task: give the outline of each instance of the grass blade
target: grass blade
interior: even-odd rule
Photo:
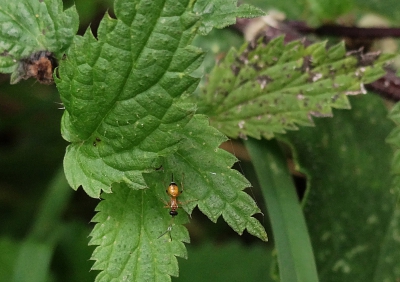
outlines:
[[[318,281],[318,277],[315,262],[314,256],[305,220],[303,214],[284,156],[275,140],[269,141],[261,141],[250,139],[244,142],[252,159],[268,210],[268,214],[272,224],[273,235],[277,252],[280,277],[280,281],[285,282],[300,281],[309,282]]]

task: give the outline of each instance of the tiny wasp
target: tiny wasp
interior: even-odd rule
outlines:
[[[177,200],[178,196],[183,192],[183,183],[181,183],[182,189],[180,192],[178,185],[174,182],[173,175],[172,173],[172,178],[170,183],[166,191],[170,198],[169,202],[165,202],[166,204],[165,208],[170,208],[169,214],[171,215],[171,223],[168,227],[166,231],[157,238],[159,238],[171,231],[172,227],[172,222],[174,218],[174,217],[178,215],[178,211],[177,210],[180,204],[183,204]],[[171,233],[170,236],[171,238]]]
[[[170,208],[170,210],[169,214],[173,217],[174,217],[179,214],[178,213],[177,210],[179,206],[177,205],[180,204],[182,203],[178,201],[177,198],[183,191],[183,184],[181,184],[182,186],[182,191],[180,191],[178,185],[174,182],[173,177],[173,173],[172,175],[172,180],[167,189],[166,192],[170,197],[170,200],[165,207],[168,208]]]

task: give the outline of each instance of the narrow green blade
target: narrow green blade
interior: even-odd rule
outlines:
[[[264,197],[267,207],[269,216],[272,224],[273,234],[276,246],[278,259],[280,278],[282,282],[302,281],[307,282],[318,281],[318,277],[312,248],[306,224],[300,204],[284,157],[276,141],[258,141],[251,139],[245,142],[247,148],[251,156]]]

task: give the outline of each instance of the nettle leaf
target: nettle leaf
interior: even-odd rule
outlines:
[[[259,139],[263,137],[272,138],[275,133],[283,133],[287,130],[297,129],[297,125],[314,125],[311,116],[332,116],[332,108],[349,109],[350,105],[346,96],[364,93],[363,83],[367,83],[375,80],[384,74],[381,67],[389,57],[385,55],[374,54],[346,53],[342,43],[327,49],[324,43],[319,43],[306,47],[299,41],[284,44],[282,36],[266,44],[259,40],[256,45],[244,45],[240,51],[231,50],[221,64],[215,67],[210,75],[208,84],[199,100],[201,111],[210,116],[211,124],[230,137],[249,136]]]
[[[186,250],[182,242],[189,242],[188,231],[181,225],[188,221],[188,217],[184,210],[190,214],[196,204],[214,223],[221,214],[225,221],[240,235],[246,227],[248,232],[266,241],[267,236],[263,227],[256,219],[250,216],[260,211],[252,198],[242,190],[249,185],[248,181],[236,171],[230,168],[236,160],[234,156],[216,147],[227,138],[208,124],[208,119],[201,115],[195,115],[185,127],[185,134],[191,137],[184,140],[182,146],[173,154],[162,161],[162,168],[151,173],[144,174],[145,180],[150,189],[138,190],[129,189],[125,184],[113,185],[113,194],[102,194],[103,199],[96,209],[98,212],[92,221],[98,222],[91,234],[92,238],[89,244],[98,245],[92,257],[95,262],[93,269],[102,270],[96,281],[122,281],[169,281],[169,275],[178,276],[178,266],[176,256],[187,257]],[[178,215],[172,220],[166,208],[168,199],[165,190],[171,180],[172,172],[174,180],[183,192],[178,198],[181,209],[178,209]],[[171,231],[163,235],[170,227]]]
[[[71,44],[72,40],[78,29],[79,21],[77,12],[74,6],[64,11],[63,10],[63,5],[61,0],[45,0],[41,1],[21,0],[16,1],[0,0],[0,72],[7,73],[16,72],[20,63],[20,60],[28,57],[32,54],[38,51],[51,51],[57,59],[61,59],[62,56]]]
[[[183,242],[189,242],[187,230],[181,225],[188,221],[185,211],[190,213],[196,205],[214,222],[221,215],[235,231],[241,234],[244,229],[264,240],[268,239],[264,229],[252,215],[260,211],[253,200],[241,190],[249,186],[248,180],[230,168],[237,159],[217,147],[227,138],[211,126],[206,117],[194,114],[197,107],[187,98],[196,88],[200,80],[191,75],[200,65],[203,59],[203,51],[190,45],[200,24],[198,16],[191,12],[193,2],[188,0],[150,1],[130,1],[116,0],[115,5],[116,20],[106,15],[99,25],[97,40],[88,30],[83,36],[76,36],[65,59],[60,64],[59,75],[55,80],[65,107],[65,113],[62,120],[62,133],[64,138],[72,144],[68,146],[64,162],[65,173],[71,186],[76,190],[80,185],[91,197],[99,197],[103,190],[102,198],[93,221],[98,223],[91,234],[91,244],[98,245],[92,257],[95,262],[93,269],[102,270],[96,281],[168,281],[170,275],[178,275],[178,266],[175,256],[187,257]],[[184,192],[178,197],[180,214],[172,219],[167,209],[172,203],[165,192],[173,173],[175,181]]]
[[[228,138],[209,125],[208,118],[201,115],[195,115],[185,128],[186,135],[189,136],[174,154],[165,159],[163,166],[167,171],[184,172],[182,176],[175,174],[183,179],[182,184],[186,187],[181,197],[183,202],[188,202],[182,207],[190,214],[197,203],[198,208],[215,223],[221,214],[223,218],[233,230],[240,234],[246,229],[251,234],[256,236],[267,242],[267,236],[263,226],[251,215],[261,212],[252,198],[242,190],[251,185],[243,175],[236,171],[231,169],[232,165],[238,160],[233,155],[217,147]],[[161,188],[156,191],[162,191]]]
[[[89,244],[98,245],[91,258],[96,261],[92,269],[103,271],[96,277],[96,281],[170,281],[170,275],[178,276],[178,266],[176,256],[187,257],[186,250],[182,241],[189,242],[188,231],[180,224],[187,223],[187,215],[178,215],[171,230],[171,241],[167,236],[158,238],[168,227],[163,224],[165,215],[169,215],[163,207],[163,203],[157,196],[155,189],[139,190],[133,190],[122,184],[114,187],[112,194],[103,194],[103,199],[95,210],[99,211],[92,221],[97,223],[91,234],[92,238]]]
[[[238,7],[237,4],[238,0],[216,0],[212,1],[206,0],[197,0],[194,8],[194,12],[198,14],[202,17],[201,25],[199,29],[199,33],[203,35],[207,34],[214,28],[222,28],[236,23],[236,17],[247,18],[253,18],[265,15],[263,11],[253,6],[247,4],[243,4]]]
[[[68,59],[61,63],[59,69],[59,77],[56,81],[66,111],[63,117],[62,130],[64,138],[73,143],[68,147],[64,163],[67,178],[71,186],[76,190],[81,184],[84,190],[92,197],[98,197],[102,190],[109,192],[113,183],[118,182],[124,183],[134,189],[142,189],[147,187],[141,175],[145,171],[151,171],[160,166],[161,157],[173,153],[176,149],[182,137],[179,133],[194,114],[195,105],[181,101],[180,96],[186,92],[193,92],[199,81],[189,74],[199,66],[203,57],[201,50],[189,45],[194,35],[193,29],[197,21],[197,17],[187,10],[187,1],[170,1],[164,4],[154,1],[150,4],[143,1],[115,1],[115,10],[118,20],[105,16],[99,27],[97,40],[88,29],[83,37],[77,36],[68,54]]]

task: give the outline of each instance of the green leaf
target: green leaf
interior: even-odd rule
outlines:
[[[391,188],[390,161],[394,152],[384,143],[384,139],[394,126],[386,118],[387,110],[379,97],[367,94],[367,95],[352,98],[353,111],[335,111],[335,119],[317,119],[315,128],[304,128],[300,131],[287,133],[283,138],[288,139],[294,148],[298,169],[307,175],[308,185],[304,205],[304,210],[310,233],[321,281],[386,281],[383,279],[372,280],[379,277],[391,277],[387,281],[396,281],[395,273],[399,273],[398,262],[400,250],[397,234],[398,228],[393,225],[396,218],[396,197]]]
[[[209,82],[199,100],[200,111],[209,115],[211,119],[211,124],[230,137],[250,136],[258,139],[262,137],[271,138],[277,133],[284,133],[288,130],[297,129],[298,125],[313,125],[312,116],[332,116],[332,108],[349,109],[350,105],[346,95],[352,95],[364,93],[363,83],[367,83],[375,80],[385,73],[381,68],[388,56],[375,54],[364,55],[357,53],[346,54],[343,43],[326,50],[325,43],[319,43],[306,47],[298,41],[284,45],[282,37],[270,41],[266,46],[260,39],[256,46],[250,45],[244,45],[240,51],[232,50],[221,64],[215,67],[210,75]]]
[[[113,194],[103,194],[103,199],[96,209],[99,213],[92,220],[97,223],[91,234],[90,245],[99,245],[93,253],[92,259],[96,261],[92,268],[96,270],[104,270],[97,276],[96,281],[170,281],[169,275],[178,275],[178,268],[176,256],[187,257],[186,250],[182,242],[189,242],[188,231],[181,224],[187,222],[187,216],[179,215],[176,219],[171,231],[171,240],[166,236],[157,239],[168,228],[168,222],[164,223],[164,218],[169,215],[163,207],[163,203],[157,196],[155,189],[141,190],[133,190],[123,185],[117,185],[113,190]]]
[[[195,111],[194,104],[183,102],[180,97],[183,93],[191,93],[200,81],[189,74],[199,66],[203,57],[201,50],[189,45],[195,34],[196,17],[187,7],[187,1],[183,0],[179,2],[169,1],[163,5],[156,0],[149,4],[143,1],[115,1],[115,10],[118,20],[105,16],[99,27],[97,40],[88,30],[83,37],[76,36],[65,61],[61,62],[59,69],[59,77],[56,82],[66,109],[62,124],[63,137],[72,143],[67,150],[64,163],[67,178],[71,186],[76,190],[81,184],[84,190],[92,197],[99,197],[100,191],[110,192],[111,185],[116,182],[124,183],[134,189],[147,188],[141,175],[142,171],[151,171],[160,166],[162,157],[174,152],[182,138],[180,133]]]
[[[223,141],[226,141],[226,137],[212,127],[208,125],[208,120],[205,116],[195,115],[191,122],[185,127],[186,135],[191,137],[186,140],[175,154],[165,159],[163,166],[166,171],[177,172],[184,172],[184,181],[185,187],[189,186],[181,197],[184,203],[188,198],[189,202],[183,207],[190,214],[196,203],[199,209],[215,223],[221,214],[224,219],[233,230],[240,234],[246,229],[251,234],[256,236],[265,241],[268,239],[263,226],[251,215],[261,212],[252,198],[242,190],[251,185],[238,171],[230,169],[237,159],[234,156],[218,147]],[[162,188],[156,190],[162,191]]]
[[[213,28],[218,28],[220,29],[225,27],[236,23],[236,17],[245,18],[253,18],[265,15],[263,11],[257,8],[247,4],[243,4],[238,7],[237,4],[237,0],[215,0],[211,1],[207,0],[197,0],[194,8],[194,12],[202,16],[201,25],[199,31],[200,34],[205,35],[209,33]]]
[[[130,281],[168,281],[171,275],[178,275],[178,268],[175,256],[187,256],[183,243],[188,241],[187,230],[181,225],[188,220],[183,209],[190,213],[196,205],[213,221],[222,216],[234,230],[240,234],[246,229],[250,233],[266,241],[267,237],[262,225],[251,216],[259,210],[252,198],[242,191],[250,185],[244,177],[230,168],[237,159],[217,147],[227,138],[210,126],[207,117],[194,114],[196,107],[187,97],[197,86],[199,79],[191,75],[200,65],[203,59],[203,51],[190,45],[199,26],[198,16],[191,12],[191,1],[120,1],[115,2],[116,19],[106,16],[100,23],[97,40],[88,30],[83,36],[76,36],[65,60],[60,63],[59,77],[55,79],[66,110],[62,122],[62,131],[64,138],[72,143],[67,149],[64,165],[67,178],[74,190],[81,186],[91,197],[99,197],[101,191],[114,193],[101,195],[104,199],[97,208],[99,212],[92,221],[97,222],[92,234],[91,244],[98,246],[91,257],[95,262],[93,269],[102,270],[97,277],[97,281],[123,280]],[[167,208],[171,206],[170,200],[165,193],[171,174],[184,192],[179,198],[179,215],[172,220]]]
[[[292,181],[285,157],[280,148],[276,140],[266,141],[259,141],[252,139],[248,139],[245,143],[247,149],[251,157],[263,194],[271,222],[279,266],[279,275],[281,281],[318,281],[318,276],[313,251],[310,240],[305,219],[296,193],[296,189]]]
[[[178,215],[173,220],[165,207],[169,205],[165,190],[173,175],[174,180],[183,192],[178,199],[180,207],[190,214],[195,205],[214,222],[222,215],[224,219],[234,230],[240,234],[246,229],[250,233],[264,240],[268,239],[261,224],[251,216],[259,210],[254,201],[242,190],[249,185],[248,181],[236,171],[230,168],[236,159],[232,155],[216,147],[226,139],[220,132],[209,126],[207,118],[196,114],[185,127],[185,132],[189,138],[185,139],[177,151],[163,160],[161,169],[144,175],[145,182],[150,189],[140,190],[133,190],[123,185],[113,185],[113,194],[102,194],[104,199],[96,209],[99,213],[92,220],[97,223],[91,235],[92,239],[90,244],[98,245],[91,259],[96,260],[93,269],[102,270],[96,281],[109,281],[114,278],[118,281],[124,276],[129,281],[143,281],[147,280],[164,281],[169,281],[169,275],[178,276],[178,266],[175,256],[186,257],[186,250],[182,242],[189,242],[187,230],[181,225],[187,222],[187,216],[183,210],[178,209]],[[160,237],[170,226],[172,231]]]
[[[291,0],[287,1],[265,0],[247,0],[246,3],[250,3],[259,7],[266,11],[271,10],[280,10],[286,17],[286,19],[306,21],[309,25],[318,26],[327,23],[334,23],[342,16],[346,17],[346,14],[357,14],[359,18],[369,14],[374,14],[389,19],[392,25],[399,23],[400,15],[399,2],[395,0],[380,1],[370,0],[337,0],[333,1],[327,0]]]
[[[41,1],[21,0],[16,1],[0,0],[0,72],[7,73],[16,72],[20,63],[20,60],[28,57],[32,54],[38,51],[49,51],[53,53],[57,59],[61,58],[71,44],[72,40],[78,29],[79,24],[78,15],[74,6],[64,11],[61,0],[45,0]]]
[[[308,13],[308,6],[305,0],[294,0],[286,1],[264,0],[247,0],[246,2],[261,8],[269,14],[266,15],[273,15],[277,12],[285,17],[285,19],[300,20],[307,20]]]

